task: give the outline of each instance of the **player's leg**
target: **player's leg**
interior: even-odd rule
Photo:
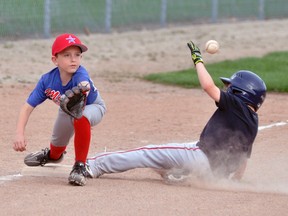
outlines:
[[[93,177],[89,170],[89,169],[86,165],[86,161],[90,145],[91,135],[91,127],[96,125],[101,122],[106,110],[105,105],[99,94],[96,101],[92,104],[86,106],[83,112],[82,118],[78,119],[74,119],[74,128],[75,134],[74,139],[75,163],[71,172],[69,176],[68,180],[70,184],[79,185],[84,185],[86,182],[86,177]]]
[[[138,148],[125,151],[110,152],[102,153],[95,155],[94,157],[88,158],[87,163],[89,164],[92,171],[95,177],[98,177],[106,173],[115,173],[122,172],[133,169],[138,168],[152,168],[158,170],[172,171],[173,170],[177,172],[181,171],[187,173],[196,172],[194,173],[210,170],[209,163],[207,158],[203,152],[197,147],[195,143],[182,143],[180,144],[174,143],[170,144],[160,145],[151,145],[145,146]]]
[[[102,119],[106,112],[106,106],[104,101],[101,97],[100,93],[98,91],[98,95],[94,103],[86,106],[83,112],[83,114],[89,121],[92,127],[95,126],[100,123]]]
[[[25,157],[24,161],[26,165],[31,166],[37,166],[41,165],[42,166],[46,164],[47,163],[57,163],[62,161],[64,153],[65,153],[66,146],[68,145],[70,139],[73,135],[74,131],[73,124],[73,119],[65,113],[60,109],[59,110],[58,115],[54,125],[50,145],[50,147],[45,148],[40,151],[31,153]]]
[[[75,160],[76,162],[80,162],[85,163],[86,161],[90,145],[91,135],[91,127],[95,126],[100,123],[105,113],[106,109],[106,108],[103,101],[100,96],[99,94],[94,104],[86,105],[82,118],[78,119],[74,119],[74,126],[75,134],[74,138]]]

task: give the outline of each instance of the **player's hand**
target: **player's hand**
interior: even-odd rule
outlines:
[[[191,41],[187,43],[187,45],[189,48],[191,52],[191,56],[193,61],[195,65],[200,62],[203,63],[203,61],[201,53],[199,48]]]
[[[247,165],[247,159],[243,161],[241,165],[240,163],[240,165],[236,171],[232,174],[231,179],[235,181],[236,179],[236,181],[240,181],[242,178],[246,169]]]
[[[19,151],[22,152],[26,150],[27,142],[24,136],[25,135],[19,135],[17,134],[13,143],[13,148],[15,151]]]

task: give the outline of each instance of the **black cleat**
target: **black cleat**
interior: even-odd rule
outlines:
[[[62,154],[60,158],[56,160],[50,159],[49,155],[50,151],[50,149],[49,148],[45,148],[40,151],[28,154],[24,159],[24,163],[28,166],[43,166],[47,163],[59,163],[63,160],[65,152]]]
[[[75,162],[75,163],[71,172],[70,173],[68,180],[70,184],[74,185],[83,186],[86,184],[86,178],[93,178],[93,174],[88,165],[82,162]]]

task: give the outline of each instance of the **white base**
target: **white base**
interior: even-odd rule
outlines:
[[[68,177],[72,169],[72,166],[68,165],[51,164],[47,164],[44,166],[24,166],[21,172],[21,175],[24,176],[38,176],[57,177]]]

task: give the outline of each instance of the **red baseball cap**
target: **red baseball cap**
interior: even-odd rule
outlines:
[[[74,35],[69,33],[64,33],[66,34],[62,34],[58,36],[57,36],[52,46],[52,55],[54,56],[58,53],[62,51],[68,47],[73,46],[78,46],[81,50],[81,52],[84,52],[88,50],[88,48],[83,44],[82,43],[79,38]]]

